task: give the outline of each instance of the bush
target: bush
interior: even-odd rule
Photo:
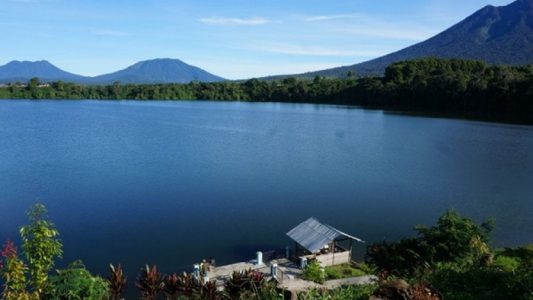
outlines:
[[[495,258],[494,263],[494,267],[496,267],[506,272],[513,272],[520,266],[520,262],[518,259],[511,257],[500,255]]]
[[[21,227],[20,232],[22,243],[22,249],[28,265],[28,269],[30,276],[30,282],[34,292],[40,295],[46,287],[48,279],[48,273],[53,267],[55,263],[55,258],[62,258],[62,244],[59,238],[59,232],[53,223],[47,217],[47,208],[42,204],[36,203],[28,210],[27,214],[30,224]]]
[[[419,233],[418,237],[402,239],[398,242],[390,243],[385,242],[373,244],[367,248],[367,261],[376,265],[380,270],[403,276],[421,276],[426,273],[439,263],[453,262],[467,266],[477,264],[491,251],[488,245],[488,235],[493,227],[491,222],[485,222],[478,226],[470,219],[464,218],[454,211],[448,211],[439,218],[437,224],[431,227],[419,226],[415,228]]]
[[[462,266],[456,263],[439,264],[429,278],[430,282],[443,293],[445,299],[533,299],[533,266],[530,260],[533,255],[533,249],[526,247],[512,249],[506,249],[497,253],[493,265],[491,266],[476,265],[468,267]]]
[[[311,260],[307,265],[304,270],[303,273],[303,277],[305,280],[314,281],[314,282],[322,284],[325,280],[325,273],[323,269],[319,263],[315,260]]]
[[[432,227],[418,227],[419,237],[404,239],[395,243],[377,243],[370,246],[367,250],[367,261],[375,264],[380,270],[384,279],[388,274],[400,275],[409,281],[416,282],[422,281],[428,283],[442,293],[444,299],[533,299],[533,245],[511,249],[507,248],[495,252],[494,261],[491,261],[492,254],[488,242],[488,235],[492,228],[491,223],[484,223],[478,226],[472,220],[461,217],[457,212],[449,211],[440,217],[436,225]]]
[[[94,300],[103,300],[109,298],[108,289],[109,287],[107,281],[97,276],[92,276],[81,261],[76,261],[70,265],[67,269],[61,270],[57,270],[57,275],[50,276],[49,281],[44,294],[44,299],[57,300],[77,300],[81,299]]]

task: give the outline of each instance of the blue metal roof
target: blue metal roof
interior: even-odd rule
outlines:
[[[330,243],[339,237],[344,237],[361,242],[365,242],[360,239],[345,233],[329,225],[321,223],[316,219],[311,217],[297,226],[287,233],[288,236],[312,253],[316,253],[326,245]]]

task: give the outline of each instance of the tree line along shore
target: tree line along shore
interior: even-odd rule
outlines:
[[[192,82],[185,84],[124,84],[117,82],[111,85],[82,85],[60,81],[50,82],[42,82],[36,77],[26,83],[11,83],[0,86],[0,99],[119,99],[142,100],[205,100],[307,103],[349,105],[374,108],[443,114],[456,114],[508,118],[512,123],[513,119],[520,123],[533,123],[533,65],[513,66],[491,65],[478,61],[427,58],[425,59],[393,63],[387,67],[384,75],[380,77],[360,77],[350,72],[345,78],[329,78],[325,77],[303,78],[291,77],[272,81],[253,79],[244,81],[202,82]]]

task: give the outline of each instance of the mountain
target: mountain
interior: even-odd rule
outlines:
[[[115,82],[140,84],[145,83],[188,83],[192,81],[212,82],[217,81],[223,81],[224,79],[199,68],[185,63],[177,59],[153,59],[139,62],[125,69],[113,73],[92,77],[88,77],[74,74],[61,70],[47,61],[38,61],[34,62],[24,61],[12,61],[3,66],[0,66],[0,83],[26,82],[34,77],[38,77],[41,81],[46,82],[56,81],[60,80],[82,84],[111,84]]]
[[[518,0],[506,6],[497,7],[489,5],[481,9],[457,24],[430,39],[398,51],[363,63],[302,74],[298,77],[330,76],[335,77],[344,77],[348,72],[353,71],[360,75],[381,75],[387,66],[394,62],[428,57],[445,58],[453,58],[479,60],[492,64],[533,64],[533,0]]]
[[[189,65],[178,59],[154,59],[139,62],[125,69],[112,73],[98,76],[91,78],[91,83],[100,84],[108,84],[119,81],[123,83],[187,83],[193,81],[212,82],[219,81],[223,81],[224,79],[192,65]]]
[[[41,81],[55,81],[59,80],[75,82],[83,82],[89,78],[64,71],[58,68],[45,60],[32,62],[28,61],[12,61],[0,67],[0,83],[17,82],[26,82],[33,77],[37,77],[41,79]]]

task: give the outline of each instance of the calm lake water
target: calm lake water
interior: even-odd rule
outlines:
[[[417,224],[431,224],[447,209],[453,208],[479,221],[494,216],[497,226],[492,238],[495,245],[513,246],[533,241],[533,127],[458,120],[405,116],[376,111],[331,106],[224,102],[50,101],[0,101],[0,240],[18,239],[18,227],[25,223],[25,211],[35,200],[45,203],[61,234],[66,253],[61,266],[80,257],[93,272],[106,273],[110,262],[125,264],[132,281],[138,269],[146,263],[157,263],[164,272],[189,268],[200,259],[214,256],[219,264],[253,258],[255,251],[282,248],[291,243],[284,234],[310,215],[367,241],[393,240],[413,234],[412,227]]]

